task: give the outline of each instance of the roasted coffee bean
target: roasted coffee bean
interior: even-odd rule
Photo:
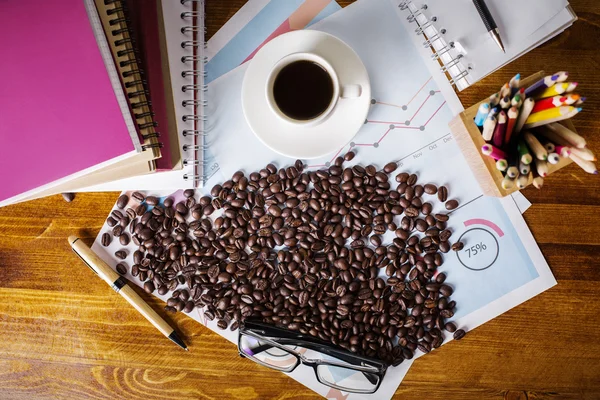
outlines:
[[[457,208],[459,204],[458,201],[453,199],[454,200],[448,200],[445,204],[445,208],[448,210],[453,210]]]
[[[219,329],[223,330],[227,329],[228,325],[228,324],[224,319],[220,319],[219,321],[218,319],[217,325]]]
[[[437,193],[438,189],[436,185],[432,184],[427,184],[425,185],[424,186],[424,192],[430,195],[433,195]]]
[[[148,293],[153,293],[155,290],[155,286],[153,282],[151,281],[146,281],[144,284],[144,290]]]
[[[445,324],[444,327],[445,330],[451,333],[454,333],[457,329],[456,325],[454,323],[450,322],[449,322]]]
[[[465,336],[466,332],[462,329],[458,329],[453,333],[453,337],[455,340],[459,340],[463,338]]]
[[[350,151],[345,154],[344,159],[346,161],[350,161],[355,158],[355,153],[351,151]]]
[[[195,192],[195,190],[193,189],[185,189],[183,193],[185,198],[189,198],[194,196]]]
[[[132,194],[132,198],[137,201],[141,203],[142,202],[145,200],[145,196],[141,193],[139,192],[135,192]]]
[[[128,234],[126,233],[122,233],[119,237],[119,241],[122,246],[127,246],[130,242],[130,238]]]
[[[448,191],[446,187],[444,186],[440,186],[438,189],[437,193],[438,199],[441,202],[446,202],[448,195]]]
[[[102,234],[101,241],[102,246],[107,247],[109,246],[112,240],[112,237],[110,233],[106,232]]]
[[[124,209],[127,205],[129,201],[129,197],[125,194],[124,194],[120,196],[117,201],[116,204],[119,209]]]
[[[159,203],[159,199],[155,196],[149,196],[145,198],[147,204],[151,206],[155,206]]]
[[[456,252],[457,252],[463,249],[464,248],[464,244],[461,242],[455,242],[451,247],[452,250]]]
[[[389,174],[395,171],[398,167],[397,163],[394,162],[390,162],[384,166],[383,171],[387,174]]]
[[[75,193],[66,192],[61,194],[64,200],[68,203],[72,202],[73,201],[75,197]]]
[[[115,257],[122,260],[126,258],[127,256],[127,252],[123,250],[119,250],[114,253]]]
[[[116,265],[116,270],[119,274],[124,275],[127,273],[127,267],[122,263],[120,263]]]

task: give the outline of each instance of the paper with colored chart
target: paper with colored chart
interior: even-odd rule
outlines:
[[[284,33],[305,28],[342,9],[334,0],[250,0],[208,41],[207,46],[208,63],[207,68],[207,84],[252,59],[254,55],[265,43]]]

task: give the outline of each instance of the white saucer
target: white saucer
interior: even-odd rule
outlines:
[[[371,90],[369,78],[366,68],[354,50],[341,40],[329,34],[312,30],[289,32],[272,40],[259,50],[249,65],[244,78],[242,90],[242,105],[246,120],[254,133],[265,145],[276,152],[291,158],[310,159],[321,157],[335,152],[348,143],[360,129],[366,120],[371,100]],[[280,118],[270,109],[266,94],[267,80],[270,72],[277,62],[287,55],[301,52],[315,53],[329,62],[336,71],[341,85],[357,84],[362,86],[362,95],[357,98],[340,98],[333,112],[319,125],[309,127],[294,125]]]

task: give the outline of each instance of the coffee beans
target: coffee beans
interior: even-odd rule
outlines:
[[[64,200],[68,203],[72,202],[74,200],[75,196],[75,194],[73,193],[62,193],[62,196]]]
[[[459,340],[463,338],[465,336],[466,332],[462,329],[458,329],[453,333],[453,337],[455,340]]]
[[[120,263],[116,265],[116,270],[119,274],[124,275],[127,273],[127,267],[122,263]]]
[[[461,242],[455,242],[451,247],[452,250],[456,252],[462,250],[464,248],[464,244]]]
[[[139,204],[125,210],[130,200],[120,196],[116,209],[106,221],[114,233],[104,232],[101,244],[110,246],[113,234],[126,249],[119,249],[114,255],[123,260],[132,251],[131,275],[140,280],[148,293],[171,294],[164,310],[189,312],[200,306],[205,317],[222,329],[236,329],[242,321],[250,317],[326,340],[363,355],[377,357],[394,366],[413,357],[417,348],[426,353],[440,346],[443,340],[442,329],[450,331],[447,319],[453,317],[456,304],[450,298],[453,291],[444,274],[435,274],[450,246],[451,231],[448,214],[431,214],[438,206],[435,195],[447,199],[448,189],[431,183],[420,185],[416,174],[401,171],[395,177],[397,188],[391,186],[388,175],[397,171],[398,164],[343,166],[356,155],[351,151],[343,157],[337,157],[327,169],[306,171],[302,161],[281,169],[271,164],[256,172],[237,171],[229,180],[213,187],[208,195],[198,198],[193,190],[184,191],[184,199],[167,198],[161,204],[159,198],[136,192],[130,196]],[[127,274],[125,262],[118,265],[118,273]],[[387,231],[394,233],[394,240],[387,244]]]
[[[448,191],[446,187],[444,186],[440,186],[437,191],[438,199],[441,202],[446,202],[448,195]]]
[[[119,209],[124,209],[127,205],[129,201],[129,197],[125,194],[124,194],[120,196],[117,201],[116,204]]]
[[[106,232],[102,234],[101,238],[101,242],[102,246],[107,247],[109,246],[112,240],[112,237],[110,233]]]
[[[458,205],[458,201],[453,199],[454,200],[448,200],[445,204],[445,208],[448,210],[453,210],[457,208],[459,204]]]

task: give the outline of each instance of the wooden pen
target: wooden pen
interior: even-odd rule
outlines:
[[[114,271],[80,239],[74,236],[70,236],[68,240],[73,250],[82,260],[85,264],[124,298],[165,336],[182,348],[188,352],[188,349],[186,345],[177,334],[173,328],[165,321],[127,284],[127,280]]]

